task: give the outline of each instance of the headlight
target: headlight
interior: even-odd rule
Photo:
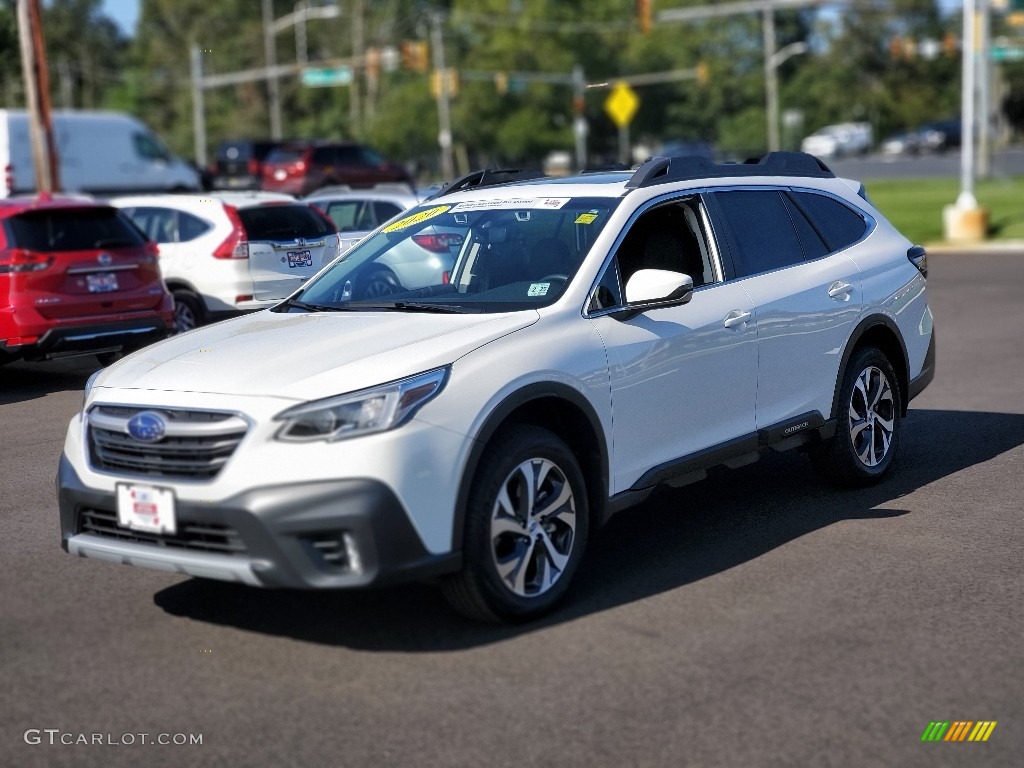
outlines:
[[[83,393],[82,407],[80,411],[84,412],[86,403],[90,393],[96,380],[104,370],[101,368],[92,374],[87,381]]]
[[[334,441],[388,430],[401,425],[421,407],[441,391],[447,378],[448,368],[442,368],[391,383],[349,394],[312,402],[291,408],[277,415],[274,420],[286,422],[276,435],[279,440],[297,442],[320,440]]]

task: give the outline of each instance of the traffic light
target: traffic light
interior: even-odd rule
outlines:
[[[889,48],[890,58],[895,59],[902,59],[905,54],[905,42],[903,38],[899,36],[895,36],[889,40]]]
[[[653,0],[636,0],[636,11],[638,27],[642,33],[646,33],[650,32],[653,26],[652,16],[653,12]]]
[[[401,59],[403,68],[412,71],[422,73],[426,72],[429,67],[429,45],[424,41],[406,40],[401,42],[400,47]]]
[[[697,83],[701,86],[705,86],[709,83],[710,75],[708,65],[703,61],[698,63],[695,69],[695,75]]]
[[[947,33],[944,37],[942,43],[942,47],[944,55],[950,58],[956,57],[959,52],[959,41],[954,33]]]

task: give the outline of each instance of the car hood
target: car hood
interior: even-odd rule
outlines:
[[[287,314],[264,311],[194,330],[142,349],[103,372],[94,383],[96,387],[268,396],[307,401],[362,389],[449,364],[482,345],[535,323],[539,315],[533,311],[498,314],[434,314],[394,312],[344,312]]]

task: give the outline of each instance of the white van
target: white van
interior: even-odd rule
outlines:
[[[129,115],[115,112],[56,111],[53,115],[54,137],[60,163],[60,180],[62,191],[107,195],[132,192],[188,191],[201,189],[200,177],[196,170],[170,153],[145,125]],[[0,198],[35,191],[35,176],[27,113],[21,110],[0,109],[0,170],[4,171],[0,185]]]

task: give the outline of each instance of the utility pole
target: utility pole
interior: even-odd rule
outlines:
[[[49,85],[45,45],[42,32],[39,0],[18,0],[17,17],[31,141],[34,162],[36,190],[41,193],[48,193],[60,190],[59,163],[54,143],[49,96]]]
[[[573,96],[573,109],[574,113],[573,128],[575,143],[575,151],[576,167],[578,171],[583,171],[587,165],[587,140],[589,129],[588,121],[585,116],[585,96],[586,82],[583,67],[577,64],[572,70]]]
[[[262,0],[262,7],[265,57],[268,79],[268,104],[270,115],[270,130],[272,139],[277,140],[281,138],[281,111],[280,84],[276,72],[276,41],[273,24],[273,0]]]
[[[452,148],[453,139],[451,130],[449,85],[446,68],[442,25],[443,17],[440,11],[432,11],[430,18],[432,27],[431,32],[434,69],[437,73],[440,81],[437,98],[437,104],[439,125],[438,142],[440,149],[440,162],[442,179],[451,180],[454,176],[454,166]]]
[[[353,0],[352,15],[352,53],[354,62],[364,62],[364,0]],[[359,77],[354,75],[349,87],[350,105],[350,127],[353,138],[359,138],[362,134],[361,105]]]
[[[778,121],[778,79],[776,67],[773,63],[772,59],[777,47],[777,40],[775,26],[774,9],[766,3],[763,9],[763,43],[764,71],[766,88],[767,126],[767,146],[769,151],[778,151],[780,143]]]
[[[192,97],[193,111],[194,149],[196,164],[201,168],[205,168],[207,163],[207,151],[205,121],[205,111],[203,87],[202,53],[198,44],[193,44],[191,52]]]

